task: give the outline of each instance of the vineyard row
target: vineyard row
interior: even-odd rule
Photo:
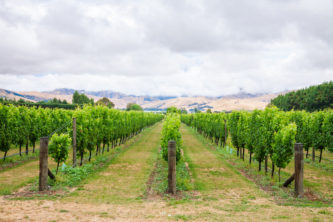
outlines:
[[[224,145],[230,133],[232,145],[237,149],[237,155],[244,159],[245,148],[249,153],[249,162],[251,163],[252,157],[259,162],[259,171],[261,171],[261,167],[263,160],[265,163],[265,170],[267,171],[268,158],[270,158],[272,163],[272,175],[273,177],[275,167],[281,168],[285,168],[292,159],[294,146],[295,142],[302,143],[307,155],[310,148],[320,151],[319,163],[322,158],[322,150],[327,149],[333,152],[333,112],[332,110],[309,113],[304,111],[291,111],[287,112],[281,111],[274,107],[263,110],[256,110],[252,112],[240,111],[234,111],[230,114],[220,113],[207,113],[185,114],[181,115],[182,122],[194,128],[200,133],[217,144]]]

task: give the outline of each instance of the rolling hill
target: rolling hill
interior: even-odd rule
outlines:
[[[107,97],[114,103],[116,108],[120,109],[124,109],[129,102],[136,103],[142,106],[146,110],[156,111],[163,110],[171,106],[177,106],[175,107],[192,111],[196,108],[203,111],[209,108],[213,111],[249,110],[260,109],[264,109],[271,99],[279,95],[280,94],[251,94],[242,92],[238,94],[218,97],[194,96],[184,96],[180,97],[170,96],[141,96],[129,95],[122,93],[109,90],[107,91],[93,91],[77,90],[81,93],[86,94],[89,98],[93,98],[94,102],[103,97]],[[4,89],[0,89],[0,97],[4,97],[17,100],[22,99],[35,102],[42,101],[46,101],[55,98],[68,101],[70,104],[72,101],[72,96],[75,91],[74,89],[61,88],[50,91],[39,92],[37,91],[27,91],[17,92]]]

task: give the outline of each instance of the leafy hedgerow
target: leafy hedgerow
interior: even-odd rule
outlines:
[[[279,182],[280,180],[280,169],[286,167],[292,159],[293,155],[295,139],[297,128],[295,123],[290,123],[290,124],[284,127],[280,130],[274,135],[273,152],[272,160],[274,163],[279,169],[278,174],[279,172]]]
[[[180,151],[182,144],[181,134],[179,130],[180,128],[181,121],[180,119],[180,115],[175,113],[168,113],[166,117],[165,121],[163,125],[161,142],[162,152],[163,159],[167,161],[168,159],[168,142],[173,139],[176,143],[176,159],[177,163],[179,161],[181,157],[181,153]]]

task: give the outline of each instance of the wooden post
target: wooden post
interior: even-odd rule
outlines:
[[[315,147],[312,147],[312,161],[315,162]]]
[[[43,137],[41,138],[40,139],[40,162],[39,166],[40,170],[39,175],[39,191],[42,191],[47,190],[48,168],[48,137]]]
[[[73,167],[76,167],[77,165],[76,150],[76,145],[77,147],[76,140],[76,118],[73,118],[73,142],[72,140],[73,144]]]
[[[304,170],[303,144],[299,143],[295,143],[295,147],[294,145],[295,151],[295,196],[299,198],[303,198],[304,194],[303,186]]]
[[[176,142],[172,140],[173,141],[169,141],[168,146],[168,192],[174,194],[176,193]]]

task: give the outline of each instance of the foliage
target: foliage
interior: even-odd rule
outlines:
[[[285,111],[293,110],[304,110],[312,112],[312,111],[321,110],[328,108],[333,108],[333,81],[325,82],[319,85],[314,86],[296,91],[290,92],[284,95],[280,95],[277,97],[271,100],[271,104],[276,106]]]
[[[196,106],[194,109],[194,113],[200,113],[201,112],[200,109],[199,110]]]
[[[115,104],[107,98],[106,97],[102,97],[104,98],[98,100],[96,103],[97,105],[101,105],[105,106],[109,108],[114,108]]]
[[[93,105],[94,104],[94,100],[93,99],[89,99],[85,94],[79,94],[78,91],[75,91],[73,95],[72,103],[75,104],[81,104],[79,105],[85,104],[89,104]]]
[[[246,140],[248,135],[248,128],[247,113],[245,112],[241,112],[240,111],[239,116],[236,129],[237,129],[237,142],[239,147],[244,148],[245,148],[246,144]]]
[[[176,159],[177,163],[180,160],[181,156],[180,150],[182,145],[181,133],[179,132],[181,120],[180,119],[180,115],[176,113],[168,113],[166,117],[163,125],[161,141],[162,152],[162,156],[164,160],[168,161],[168,142],[173,139],[176,143]]]
[[[83,165],[85,166],[73,168],[72,166],[66,166],[62,171],[66,176],[65,185],[71,187],[78,185],[81,181],[88,177],[88,176],[94,172],[94,163],[98,161],[95,161],[95,162],[91,164],[90,163]]]
[[[256,128],[256,124],[257,124],[255,116],[248,113],[246,117],[247,125],[246,131],[245,132],[246,136],[245,140],[245,144],[246,150],[247,148],[250,153],[250,161],[251,163],[251,158],[254,151],[254,147],[256,146],[256,142],[257,138],[256,134],[254,133]]]
[[[37,107],[36,108],[42,107],[40,108],[56,108],[71,109],[75,109],[76,107],[76,105],[70,104],[68,104],[66,100],[61,101],[56,99],[53,99],[46,102],[44,101],[40,101],[36,103],[31,101],[21,99],[17,101],[15,99],[13,100],[5,98],[0,98],[0,103],[5,105],[9,105],[10,104],[16,106]]]
[[[238,121],[241,115],[239,111],[233,111],[228,117],[228,127],[231,135],[232,143],[235,147],[239,148],[240,147],[239,144],[237,131]]]
[[[326,144],[325,139],[325,134],[323,131],[324,112],[314,112],[312,116],[310,126],[313,145],[316,149],[320,149],[320,150],[324,149]]]
[[[216,113],[212,114],[208,113],[195,113],[197,114],[193,114],[185,115],[186,114],[181,115],[181,120],[186,124],[195,128],[202,134],[206,137],[208,137],[218,145],[219,144],[221,145],[219,146],[225,145],[225,140],[227,136],[226,125],[225,126],[226,120],[226,114],[222,113]]]
[[[286,119],[285,115],[279,115],[282,113],[275,107],[270,107],[265,109],[263,113],[264,121],[264,129],[263,133],[264,133],[263,137],[265,138],[266,148],[266,155],[270,155],[271,158],[273,154],[273,148],[272,148],[274,141],[274,135],[282,126],[286,124],[287,117]]]
[[[126,110],[129,111],[133,110],[136,111],[142,111],[143,109],[140,105],[133,103],[128,103],[126,107]]]
[[[324,134],[324,139],[325,147],[327,147],[329,151],[333,152],[333,112],[327,112],[324,118],[323,124],[322,126],[322,130]]]
[[[65,100],[61,101],[60,99],[54,98],[52,99],[47,101],[48,104],[67,104],[69,103]],[[42,101],[38,103],[42,103],[45,101]]]
[[[41,126],[40,117],[39,119],[38,110],[34,107],[29,109],[30,126],[29,133],[29,139],[31,143],[33,146],[33,151],[34,153],[35,145],[35,144],[38,139],[40,135],[38,127]]]
[[[69,149],[71,144],[71,139],[68,134],[63,134],[57,135],[59,134],[54,134],[51,138],[49,146],[49,152],[51,156],[57,163],[57,168],[56,172],[58,172],[59,163],[61,162],[65,162],[67,160],[68,156]]]
[[[280,168],[284,166],[282,160],[289,162],[290,154],[290,145],[288,148],[286,143],[292,144],[296,141],[303,144],[304,149],[308,151],[310,147],[320,150],[320,162],[322,154],[322,151],[327,148],[333,152],[333,114],[332,110],[328,110],[311,113],[304,111],[291,111],[287,112],[281,111],[275,106],[271,106],[263,110],[255,110],[251,112],[235,111],[229,114],[220,113],[216,114],[207,113],[185,114],[181,115],[181,120],[186,124],[195,128],[200,133],[207,138],[218,144],[218,138],[223,138],[225,130],[223,130],[225,126],[224,120],[227,120],[227,130],[231,135],[231,141],[234,147],[238,148],[246,148],[250,153],[250,163],[253,154],[255,159],[259,162],[259,171],[261,168],[261,162],[267,157],[271,158],[273,164],[278,163]],[[288,133],[292,136],[282,136],[283,133]],[[272,167],[272,177],[274,174],[274,164]],[[295,138],[292,137],[293,130],[295,130]],[[282,153],[280,149],[285,149]],[[275,143],[279,142],[279,146]]]
[[[20,150],[20,156],[21,154],[21,149],[22,145],[26,144],[30,141],[28,141],[29,136],[30,120],[29,113],[28,115],[29,110],[27,107],[21,106],[16,109],[12,109],[13,119],[12,117],[14,127],[12,137],[13,135],[13,140],[15,144],[19,146]]]
[[[81,109],[77,109],[72,116],[77,118],[77,154],[81,157],[80,165],[82,165],[83,155],[89,150],[90,156],[95,146],[96,148],[96,155],[103,151],[100,146],[103,142],[103,147],[108,146],[112,146],[113,147],[121,143],[139,133],[142,129],[151,125],[159,121],[163,118],[162,115],[151,113],[132,111],[126,112],[108,108],[104,106],[86,106]]]
[[[267,144],[266,145],[265,130],[265,126],[264,115],[262,111],[255,110],[252,114],[252,116],[254,123],[252,126],[251,131],[254,135],[255,136],[254,145],[254,157],[259,163],[264,160],[265,157],[267,152],[266,150]]]
[[[302,143],[303,144],[303,148],[308,152],[313,143],[311,136],[311,123],[310,121],[313,115],[304,111],[291,111],[290,114],[290,121],[294,122],[297,125],[296,142]]]
[[[293,152],[294,148],[295,138],[297,130],[297,127],[295,123],[290,123],[289,125],[285,126],[280,130],[276,133],[274,134],[273,153],[272,159],[275,165],[280,168],[284,168],[288,165],[291,160],[293,156]]]
[[[181,109],[181,114],[187,114],[188,113],[186,109],[184,108]]]
[[[69,133],[72,137],[72,118],[76,116],[77,138],[77,153],[81,158],[82,165],[83,155],[88,151],[93,151],[94,147],[97,147],[98,154],[101,151],[100,146],[103,142],[103,151],[106,144],[109,151],[109,146],[114,147],[137,134],[144,128],[149,126],[161,120],[163,116],[159,114],[133,111],[125,112],[108,108],[104,106],[85,106],[74,111],[70,110],[58,109],[29,108],[24,106],[18,107],[11,105],[4,105],[0,104],[0,137],[1,151],[8,152],[11,145],[17,145],[20,147],[25,144],[26,146],[29,142],[33,145],[39,138],[47,136],[54,132],[61,133]]]
[[[10,118],[9,120],[10,112],[9,114],[10,107],[0,104],[0,151],[4,152],[4,158],[5,160],[8,151],[9,151],[11,143],[12,143],[12,132],[13,128],[10,123],[11,123]]]
[[[310,121],[310,136],[312,140],[312,146],[316,149],[320,151],[319,163],[320,161],[321,163],[322,156],[322,152],[326,147],[328,144],[326,142],[333,138],[332,137],[329,132],[331,130],[322,124],[324,123],[325,115],[327,115],[327,113],[320,111],[321,112],[316,112],[312,114]],[[323,130],[328,130],[328,134]],[[330,137],[325,137],[328,136]]]
[[[176,113],[180,114],[181,112],[181,110],[179,109],[176,108],[178,107],[168,107],[167,110],[167,114],[170,113]]]

